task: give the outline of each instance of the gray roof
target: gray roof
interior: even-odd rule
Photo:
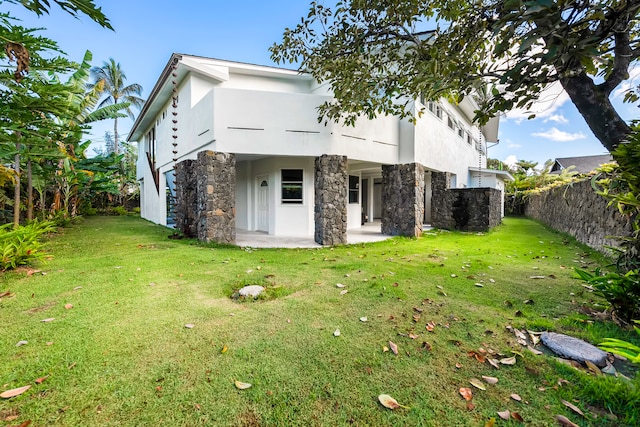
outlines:
[[[613,162],[613,157],[609,154],[600,155],[586,156],[560,158],[556,158],[554,164],[551,169],[551,172],[559,172],[572,166],[574,167],[572,170],[579,173],[588,173],[594,170],[603,164]]]

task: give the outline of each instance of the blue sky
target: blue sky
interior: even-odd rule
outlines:
[[[284,28],[295,26],[308,12],[309,4],[308,0],[248,0],[229,2],[206,0],[183,0],[179,2],[166,0],[95,0],[113,24],[115,32],[104,29],[84,16],[77,19],[55,9],[51,15],[38,18],[20,8],[11,8],[27,27],[44,27],[42,34],[56,41],[72,60],[80,61],[86,49],[92,51],[95,66],[112,57],[122,65],[129,83],[137,82],[143,86],[143,98],[148,95],[172,53],[176,52],[273,66],[268,49],[275,42],[280,41]],[[543,106],[538,108],[538,117],[532,121],[525,118],[530,114],[514,112],[501,120],[499,144],[489,149],[489,156],[502,160],[531,160],[541,163],[553,158],[606,153],[566,95],[557,90],[552,90]],[[96,124],[91,133],[92,140],[101,141],[106,130],[112,129],[112,123]],[[625,119],[639,118],[637,106],[620,104],[620,111]],[[120,134],[126,133],[133,123],[128,119],[121,119],[119,123]],[[9,9],[4,3],[3,10]]]

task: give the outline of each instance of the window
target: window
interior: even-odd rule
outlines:
[[[473,143],[473,138],[471,134],[469,133],[467,133],[467,143],[470,145],[474,144]]]
[[[359,178],[360,177],[356,176],[349,175],[349,194],[348,192],[349,203],[358,203],[359,201]]]
[[[281,171],[282,177],[282,204],[303,204],[303,169],[284,169]]]
[[[462,138],[464,138],[464,133],[465,135],[464,129],[459,124],[458,131],[458,136]]]
[[[447,123],[449,128],[454,129],[454,131],[456,126],[452,117],[450,116],[448,116]]]

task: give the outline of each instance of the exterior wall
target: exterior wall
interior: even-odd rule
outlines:
[[[315,159],[315,229],[314,238],[316,242],[322,245],[338,245],[347,243],[347,194],[346,190],[348,181],[347,166],[347,160],[346,156],[324,155]]]
[[[486,156],[477,150],[474,144],[468,144],[466,135],[469,131],[473,137],[480,142],[480,130],[475,126],[456,108],[446,102],[442,102],[444,113],[442,119],[439,118],[420,103],[416,103],[416,109],[425,108],[424,112],[414,125],[404,131],[412,136],[406,138],[414,141],[412,150],[407,150],[403,147],[399,163],[418,162],[430,170],[451,172],[457,176],[457,188],[465,188],[468,184],[469,167],[486,167]],[[465,130],[464,137],[459,137],[456,131],[450,128],[447,123],[447,115],[451,115],[457,123],[462,124]]]
[[[559,231],[568,233],[584,244],[603,252],[607,252],[606,246],[616,247],[620,244],[610,236],[629,236],[633,232],[629,219],[622,215],[613,206],[607,206],[607,201],[594,191],[589,180],[585,180],[574,183],[568,187],[558,187],[540,194],[532,195],[528,198],[525,208],[525,215],[540,221]]]
[[[382,221],[381,230],[383,234],[417,237],[422,234],[424,215],[424,198],[425,194],[424,183],[425,171],[422,165],[415,163],[401,165],[383,165],[382,170]]]

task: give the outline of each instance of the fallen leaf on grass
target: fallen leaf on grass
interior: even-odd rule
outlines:
[[[235,387],[241,390],[244,390],[249,388],[253,385],[252,384],[238,381],[239,380],[235,380]]]
[[[517,412],[511,412],[511,418],[512,418],[520,422],[524,422],[524,420],[521,415]]]
[[[428,322],[426,325],[426,327],[427,331],[432,332],[435,328],[435,322]]]
[[[471,401],[473,398],[472,390],[469,388],[463,387],[459,389],[459,392],[464,399],[468,401]]]
[[[498,416],[502,419],[505,420],[509,420],[511,416],[511,414],[509,410],[504,410],[506,411],[498,412],[497,411]]]
[[[367,322],[368,320],[369,319],[365,316],[361,317],[358,319],[362,322]]]
[[[349,290],[345,289],[341,291],[340,294],[340,295],[344,295],[348,293],[348,291]]]
[[[55,320],[55,318],[47,318],[40,321],[46,323],[51,322]]]
[[[35,383],[38,384],[42,384],[49,376],[50,375],[45,375],[47,376],[41,377],[35,380]]]
[[[386,394],[382,394],[378,396],[378,398],[379,402],[385,407],[389,409],[396,409],[400,407],[402,408],[409,409],[408,407],[401,405],[392,397]]]
[[[24,340],[19,341],[16,345],[16,347],[21,347],[19,346],[27,345],[28,343],[28,341]]]
[[[185,324],[185,328],[190,329],[191,329],[196,325],[192,324]]]
[[[588,360],[585,360],[585,363],[589,369],[591,371],[597,375],[603,375],[601,371],[595,364]]]
[[[492,417],[486,422],[484,427],[494,427],[496,420],[496,419]]]
[[[345,288],[345,285],[340,283],[337,283],[336,286],[338,288]]]
[[[338,329],[336,329],[333,334],[336,337],[340,336],[341,334],[340,330]]]
[[[497,369],[499,369],[499,363],[496,359],[488,358],[487,360],[491,366],[492,366]]]
[[[514,356],[506,358],[504,358],[500,359],[500,363],[506,365],[515,365],[516,363],[516,357]]]
[[[389,341],[389,346],[392,352],[396,355],[398,354],[398,346],[394,343],[391,341]]]
[[[584,414],[578,407],[571,403],[565,400],[561,400],[562,403],[569,408],[578,414],[584,417],[585,416]]]
[[[490,384],[494,385],[498,383],[498,378],[494,377],[484,376],[482,376],[482,379],[489,384]]]
[[[409,333],[408,336],[410,339],[414,340],[418,338],[419,336],[415,334],[411,333]]]
[[[483,383],[479,380],[475,378],[473,378],[469,380],[469,383],[475,387],[481,390],[486,390],[486,388]]]
[[[521,396],[520,396],[517,394],[514,393],[510,395],[511,399],[515,400],[516,401],[521,402],[522,400]]]
[[[561,426],[566,427],[579,427],[579,426],[571,421],[566,417],[562,415],[558,415],[557,414],[556,419]]]
[[[27,385],[25,386],[9,390],[6,391],[0,394],[0,398],[8,399],[19,395],[25,392],[32,387],[30,386],[32,385]]]
[[[228,350],[228,346],[226,345],[225,344],[221,350],[221,354],[223,354],[227,352]]]
[[[13,427],[27,427],[33,422],[30,420],[28,420],[16,426]]]
[[[74,307],[73,304],[69,303],[65,304],[64,308],[68,310],[73,308]]]
[[[10,291],[7,291],[0,293],[0,298],[11,296],[11,292]]]
[[[466,404],[467,409],[470,411],[474,410],[475,408],[475,404],[473,402],[469,401]]]

